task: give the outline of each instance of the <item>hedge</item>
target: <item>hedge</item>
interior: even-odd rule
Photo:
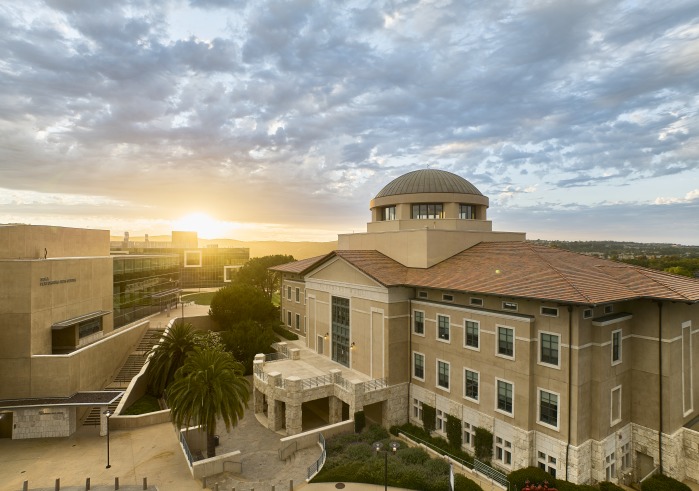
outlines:
[[[658,474],[655,474],[641,483],[641,491],[691,491],[691,488],[685,484],[670,477]]]
[[[299,339],[298,335],[286,329],[280,325],[273,325],[273,331],[280,336],[288,340],[297,340]]]

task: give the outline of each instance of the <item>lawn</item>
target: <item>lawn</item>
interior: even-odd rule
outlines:
[[[194,301],[198,305],[210,305],[213,298],[216,292],[204,292],[200,293],[186,294],[182,296],[183,301],[187,302]]]
[[[143,396],[135,402],[122,413],[124,415],[137,415],[160,411],[161,409],[159,404],[158,399],[151,395],[147,394]]]

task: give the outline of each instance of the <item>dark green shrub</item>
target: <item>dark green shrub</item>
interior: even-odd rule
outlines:
[[[299,339],[298,335],[288,330],[280,325],[273,325],[273,331],[280,336],[288,340],[297,340]]]
[[[361,442],[352,444],[347,446],[344,452],[344,455],[347,459],[357,461],[366,461],[373,456],[372,448],[368,446]]]
[[[381,426],[376,424],[370,424],[360,435],[360,440],[367,443],[371,446],[374,442],[378,442],[389,438],[389,434],[387,430]]]
[[[352,433],[347,434],[339,435],[333,437],[326,440],[326,451],[329,453],[341,453],[346,446],[360,441],[358,435]]]
[[[488,462],[492,459],[493,438],[493,434],[485,428],[476,427],[474,441],[475,455],[477,459]]]
[[[397,456],[404,464],[409,465],[419,465],[425,462],[430,459],[429,454],[424,450],[420,448],[407,448],[398,452]]]
[[[599,482],[598,485],[600,491],[624,491],[624,489],[617,485],[613,483],[608,481],[603,481],[605,482]]]
[[[516,489],[520,490],[524,488],[527,480],[533,485],[539,483],[543,484],[545,480],[549,482],[549,487],[555,487],[560,490],[562,489],[558,486],[566,481],[557,481],[547,472],[537,467],[528,467],[511,472],[508,476],[511,489]]]
[[[361,433],[365,426],[366,422],[364,411],[358,411],[354,413],[355,431],[355,433]]]
[[[454,491],[483,491],[481,487],[475,482],[469,479],[463,475],[455,472],[454,487]]]
[[[447,416],[446,432],[449,443],[456,449],[460,449],[462,444],[462,429],[461,420],[449,414]]]
[[[430,474],[435,475],[446,474],[448,475],[450,467],[448,463],[444,460],[440,459],[431,459],[425,463],[424,466]]]
[[[429,433],[435,430],[436,418],[436,409],[428,405],[423,403],[423,408],[422,421],[424,429]]]
[[[157,398],[149,394],[144,394],[141,398],[137,400],[130,406],[126,410],[121,413],[124,415],[137,415],[160,411],[161,409]]]
[[[690,488],[685,484],[667,476],[655,474],[641,483],[641,491],[690,491]]]
[[[401,426],[394,425],[389,428],[389,433],[394,436],[398,436]]]
[[[426,476],[424,467],[417,465],[407,465],[409,466],[404,466],[401,473],[390,480],[390,485],[400,488],[409,489],[417,489],[422,490],[427,489],[428,486],[429,476]]]

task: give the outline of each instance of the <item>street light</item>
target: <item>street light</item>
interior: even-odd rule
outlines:
[[[111,467],[110,462],[110,438],[109,423],[109,419],[112,414],[108,408],[103,414],[106,416],[107,424],[107,462],[106,468],[108,469]]]
[[[387,464],[388,450],[384,451],[385,461],[385,473],[384,477],[385,491],[387,491]],[[399,442],[392,441],[394,442],[390,442],[389,446],[394,455],[400,446]],[[382,442],[376,442],[372,445],[377,454],[382,450],[383,444]]]

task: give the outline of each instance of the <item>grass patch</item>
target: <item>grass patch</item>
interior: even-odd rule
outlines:
[[[122,413],[124,415],[136,415],[145,414],[153,412],[160,411],[161,409],[157,398],[149,394],[145,394]]]
[[[210,305],[213,298],[216,292],[200,292],[202,293],[187,294],[182,296],[183,300],[186,302],[194,301],[196,305]]]

